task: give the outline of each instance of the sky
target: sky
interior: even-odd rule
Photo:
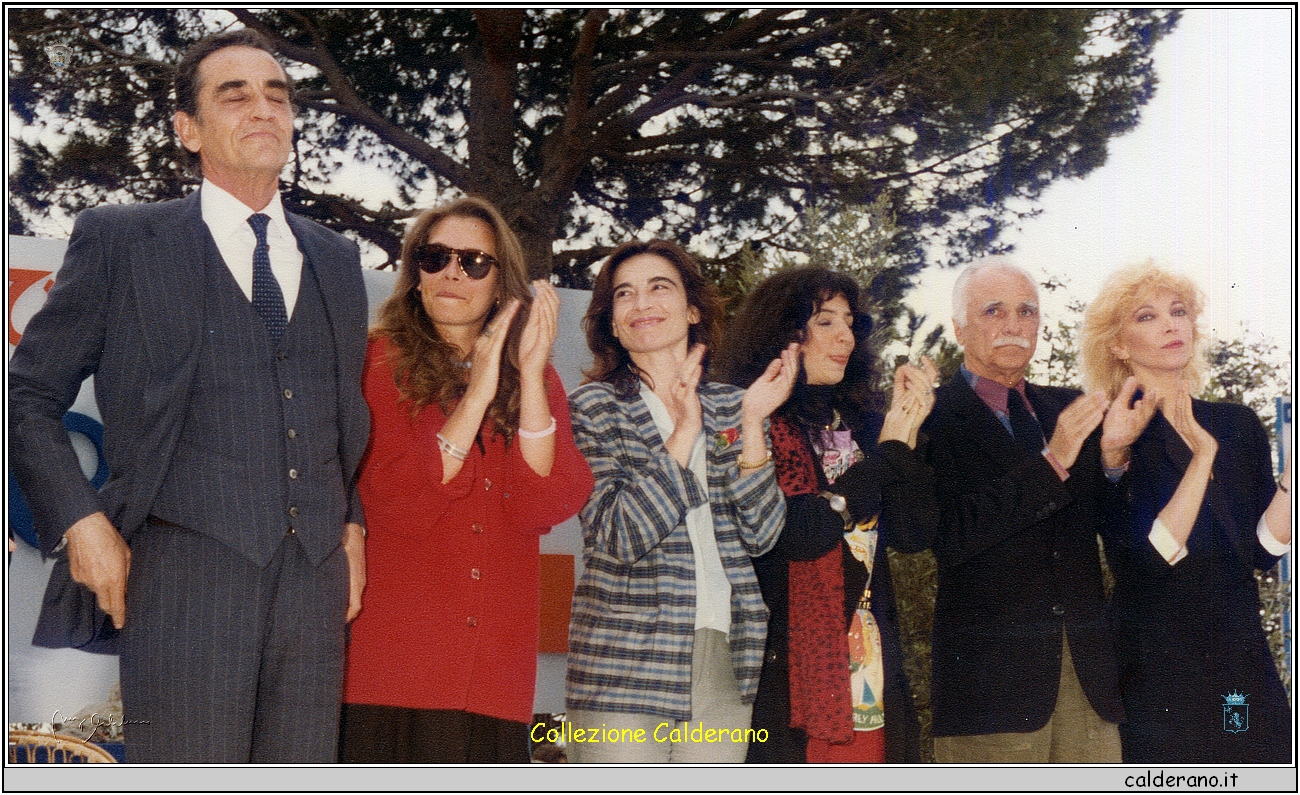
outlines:
[[[1045,191],[1039,204],[1043,212],[1001,235],[1000,241],[1014,245],[1012,259],[1035,275],[1068,280],[1068,297],[1086,301],[1096,295],[1107,276],[1120,267],[1149,259],[1195,278],[1208,297],[1202,330],[1226,339],[1246,334],[1271,338],[1284,356],[1291,356],[1295,295],[1295,68],[1293,58],[1294,9],[1188,9],[1173,32],[1156,45],[1155,63],[1159,84],[1136,129],[1111,141],[1107,164],[1084,178],[1058,182]],[[959,270],[928,267],[908,302],[930,316],[927,330],[940,321],[950,330],[951,289]],[[1042,295],[1044,321],[1053,325],[1067,298],[1059,292]]]

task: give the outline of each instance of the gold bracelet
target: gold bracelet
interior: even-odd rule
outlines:
[[[768,450],[763,460],[757,463],[749,463],[738,459],[738,467],[741,471],[748,470],[755,470],[765,467],[772,459],[772,452]]]

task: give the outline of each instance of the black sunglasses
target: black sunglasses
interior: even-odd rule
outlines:
[[[439,273],[451,263],[454,254],[460,267],[469,278],[476,280],[484,278],[493,267],[497,266],[498,262],[492,255],[473,249],[454,249],[438,243],[428,243],[416,247],[411,253],[412,262],[421,270],[430,274]]]

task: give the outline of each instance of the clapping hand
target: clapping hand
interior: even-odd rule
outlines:
[[[1200,425],[1194,417],[1190,390],[1186,382],[1180,382],[1180,390],[1165,397],[1160,406],[1161,412],[1187,445],[1192,452],[1194,462],[1200,461],[1206,465],[1212,464],[1218,448],[1217,439]]]
[[[781,353],[750,386],[745,392],[742,402],[742,418],[760,421],[767,418],[789,398],[799,370],[798,354],[799,348],[798,343],[790,343]]]
[[[485,327],[474,343],[470,357],[470,375],[466,398],[474,404],[486,407],[495,397],[499,379],[502,353],[510,325],[521,305],[519,298],[512,298],[502,310]]]
[[[1073,466],[1085,440],[1101,423],[1109,405],[1106,395],[1102,390],[1081,395],[1069,404],[1060,414],[1048,446],[1052,455],[1064,469],[1068,469]],[[1011,399],[1020,399],[1013,395]]]
[[[656,388],[655,392],[664,404],[673,423],[674,429],[664,444],[669,453],[681,466],[686,467],[696,438],[703,430],[702,411],[697,388],[703,375],[702,361],[707,347],[698,343],[691,348],[678,368],[676,380],[665,389]]]
[[[1129,449],[1146,427],[1157,409],[1160,399],[1158,394],[1145,391],[1142,398],[1135,401],[1134,396],[1139,385],[1136,376],[1130,376],[1124,383],[1115,399],[1108,407],[1102,425],[1102,433],[1100,443],[1103,465],[1108,468],[1115,469],[1127,463],[1129,456]]]
[[[939,379],[937,369],[928,356],[923,358],[921,367],[909,364],[902,364],[896,369],[890,406],[886,414],[878,441],[894,440],[903,442],[911,448],[915,448],[920,428],[932,409],[935,401],[934,389]]]
[[[534,377],[541,378],[544,373],[558,329],[559,296],[554,286],[545,280],[532,281],[534,296],[519,342],[519,363],[522,378]]]

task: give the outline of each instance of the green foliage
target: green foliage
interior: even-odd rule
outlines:
[[[932,552],[927,550],[914,554],[901,554],[890,548],[887,552],[896,595],[901,645],[904,653],[904,666],[912,691],[913,702],[918,714],[920,725],[922,762],[934,762],[930,679],[934,607],[937,596],[937,564]]]
[[[671,9],[284,8],[271,10],[19,8],[9,10],[9,110],[22,123],[11,173],[10,231],[29,229],[54,207],[70,213],[104,201],[144,201],[178,196],[194,183],[181,167],[170,128],[170,80],[181,51],[205,33],[241,24],[270,36],[298,83],[303,118],[286,196],[293,207],[395,256],[406,217],[451,193],[478,193],[498,205],[521,238],[536,273],[553,272],[561,285],[586,286],[591,262],[632,235],[657,234],[715,253],[723,271],[742,246],[786,248],[800,235],[800,214],[822,201],[867,205],[882,199],[900,229],[889,244],[904,277],[921,267],[924,247],[937,247],[957,261],[983,249],[1055,179],[1084,175],[1104,162],[1109,139],[1133,127],[1155,87],[1151,49],[1179,18],[1172,10],[872,8]],[[345,187],[346,161],[359,161],[372,171],[362,196]],[[71,66],[55,70],[43,48],[56,43],[72,48]]]

